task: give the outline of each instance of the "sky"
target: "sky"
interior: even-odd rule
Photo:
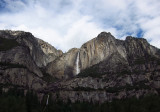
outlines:
[[[60,49],[64,52],[66,52],[70,49],[74,47],[79,48],[84,43],[95,37],[103,31],[110,32],[114,36],[119,39],[124,39],[130,35],[136,37],[143,38],[147,39],[150,44],[160,48],[160,0],[0,0],[0,30],[20,30],[30,32],[36,37],[41,39],[49,43],[55,47],[55,48]]]

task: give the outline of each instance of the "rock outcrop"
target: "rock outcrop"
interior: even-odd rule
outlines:
[[[29,49],[29,53],[35,62],[38,67],[43,67],[47,65],[47,64],[63,54],[63,52],[59,50],[56,50],[54,47],[47,43],[42,40],[39,39],[34,37],[31,33],[27,32],[19,31],[12,31],[8,30],[6,31],[0,31],[0,36],[1,38],[12,39],[16,40],[19,44],[21,46],[23,46]]]
[[[48,64],[46,68],[46,72],[50,74],[51,76],[61,79],[66,79],[70,77],[72,77],[76,75],[76,58],[78,53],[78,49],[74,48],[70,50],[62,56],[58,58],[52,62]]]
[[[31,33],[20,31],[10,31],[6,30],[8,31],[0,31],[0,78],[0,82],[1,84],[5,84],[21,86],[25,88],[30,88],[36,90],[46,86],[47,82],[43,80],[44,75],[41,68],[45,67],[48,63],[54,60],[58,57],[59,57],[63,54],[62,51],[57,50],[49,44],[41,40],[34,37]]]

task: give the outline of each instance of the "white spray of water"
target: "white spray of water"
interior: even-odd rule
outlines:
[[[76,74],[79,74],[80,73],[79,62],[79,53],[78,51],[76,62]]]
[[[47,98],[46,104],[43,111],[41,112],[45,112],[46,109],[48,104],[49,96],[49,94]]]
[[[48,105],[49,95],[48,95],[46,103],[46,105]]]

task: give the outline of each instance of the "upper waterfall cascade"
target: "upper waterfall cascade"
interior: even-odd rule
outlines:
[[[79,60],[79,53],[78,51],[76,62],[76,74],[79,74],[80,73]]]

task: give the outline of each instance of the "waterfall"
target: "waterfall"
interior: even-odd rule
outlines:
[[[78,51],[76,62],[76,75],[80,73],[79,60],[79,53]]]
[[[46,109],[48,104],[49,96],[49,94],[47,98],[46,104],[42,112],[45,112]]]
[[[46,103],[46,105],[48,105],[49,95],[48,95]]]

